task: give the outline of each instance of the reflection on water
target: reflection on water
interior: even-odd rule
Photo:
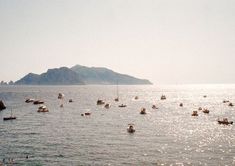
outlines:
[[[119,86],[120,93],[119,102],[114,101],[116,93],[116,86],[41,86],[29,87],[25,86],[11,87],[0,87],[0,99],[4,101],[9,110],[0,111],[0,159],[14,158],[14,162],[20,165],[24,164],[55,165],[165,165],[235,165],[235,133],[234,125],[226,126],[217,124],[217,117],[227,117],[234,121],[235,119],[235,108],[231,107],[221,101],[228,100],[235,103],[235,86],[231,85],[204,86],[200,85],[190,86]],[[46,113],[37,113],[37,106],[23,102],[27,98],[34,98],[44,100],[50,112]],[[210,114],[205,114],[200,111],[198,117],[191,117],[192,111],[197,110],[199,107],[205,107],[210,110]],[[2,118],[10,114],[10,109],[13,109],[14,116],[18,116],[16,121],[3,121]],[[110,108],[106,109],[102,106],[97,106],[96,102],[98,98],[102,99],[111,104]],[[129,123],[134,123],[136,131],[134,134],[129,134],[126,129]],[[143,106],[147,109],[147,115],[140,115],[139,112]],[[57,99],[59,91],[65,95],[65,99],[62,101]],[[127,108],[119,108],[118,105],[122,103],[127,104]],[[167,100],[159,100],[162,94],[166,95]],[[91,116],[80,116],[86,112],[91,112]],[[154,103],[160,109],[151,109]],[[178,107],[181,102],[185,105],[182,107]],[[138,100],[134,100],[134,96],[139,96]],[[72,103],[67,102],[70,99],[74,99]],[[63,102],[64,107],[60,108],[61,102]],[[206,98],[202,97],[207,94]],[[25,156],[29,156],[28,160]]]

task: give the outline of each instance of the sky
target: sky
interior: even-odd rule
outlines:
[[[128,74],[140,78],[144,78],[148,79],[155,84],[190,84],[235,83],[235,1],[233,0],[36,0],[0,0],[0,57],[1,61],[0,70],[0,80],[10,81],[11,80],[15,81],[21,78],[28,73],[31,72],[39,74],[45,72],[50,68],[57,68],[62,66],[71,67],[77,64],[88,66],[106,67],[118,72]]]

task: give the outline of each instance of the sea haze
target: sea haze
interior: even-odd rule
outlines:
[[[0,112],[0,160],[11,158],[19,165],[97,165],[159,165],[163,164],[168,165],[235,165],[235,130],[234,125],[226,126],[217,124],[217,118],[227,117],[231,120],[235,121],[235,109],[222,102],[226,99],[235,103],[235,85],[212,85],[162,86],[119,86],[119,94],[120,100],[117,104],[113,101],[116,96],[116,86],[82,86],[4,86],[0,87],[0,100],[3,100],[8,109]],[[46,105],[49,109],[49,113],[37,113],[38,106],[24,102],[26,98],[34,98],[44,100]],[[192,111],[198,110],[198,107],[207,107],[211,112],[207,115],[199,111],[199,117],[191,117]],[[102,106],[96,106],[97,99],[102,99],[111,104],[111,109],[106,109]],[[11,108],[18,120],[10,121],[3,121],[3,117],[9,116]],[[134,134],[129,134],[126,129],[129,123],[134,123],[136,131]],[[144,107],[148,110],[146,115],[139,115],[140,107]],[[63,101],[57,98],[59,92],[64,93],[65,97]],[[122,103],[127,104],[127,108],[119,108],[118,105]],[[163,101],[159,100],[162,94],[166,95],[167,99]],[[91,115],[87,117],[80,115],[86,112],[91,112]],[[159,109],[155,110],[152,109],[152,104],[156,104]],[[184,107],[179,107],[180,102],[184,103]],[[132,99],[136,96],[140,96],[138,100]],[[64,107],[60,108],[60,103],[64,103]],[[67,102],[70,99],[74,99],[72,103]],[[206,98],[202,97],[207,94]],[[29,158],[25,159],[28,154]]]

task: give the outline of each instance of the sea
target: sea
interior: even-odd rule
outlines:
[[[235,85],[176,85],[118,86],[119,103],[114,101],[117,96],[117,86],[107,85],[89,85],[85,86],[0,86],[0,98],[8,108],[0,112],[0,164],[11,165],[42,166],[40,165],[53,166],[74,166],[80,165],[90,166],[108,166],[131,165],[135,166],[162,165],[160,166],[207,165],[217,166],[222,165],[235,165],[235,129],[234,125],[220,125],[217,121],[218,118],[227,118],[232,121],[235,121],[235,107],[229,107],[227,103],[223,103],[223,100],[228,100],[235,104]],[[26,98],[31,98],[43,100],[50,112],[44,113],[37,113],[39,105],[34,105],[31,103],[25,103]],[[106,103],[110,103],[111,107],[107,109],[102,105],[96,103],[98,99],[103,99]],[[3,118],[11,115],[11,111],[18,119],[10,121],[3,121]],[[128,124],[134,124],[135,132],[130,134],[127,131]],[[209,109],[210,113],[206,114],[197,110],[200,107]],[[145,116],[140,114],[141,108],[146,108],[147,113]],[[64,99],[58,99],[58,93],[64,93]],[[198,116],[191,116],[193,111],[198,111]],[[117,106],[125,103],[128,107],[122,108]],[[161,100],[161,95],[165,95],[167,100]],[[80,116],[87,112],[92,114],[88,116]],[[158,109],[152,109],[153,104],[157,105]],[[72,103],[68,102],[70,98],[74,101]],[[133,98],[138,95],[137,101]],[[183,102],[183,107],[178,106]],[[59,107],[62,103],[64,107]]]

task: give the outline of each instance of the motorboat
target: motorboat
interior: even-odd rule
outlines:
[[[203,108],[203,113],[209,114],[210,111],[209,110],[205,108],[204,110]]]
[[[135,96],[134,99],[137,100],[140,98],[137,96]]]
[[[34,105],[43,104],[44,104],[44,101],[39,100],[35,100],[33,103]]]
[[[71,99],[69,99],[69,103],[72,103],[74,101]]]
[[[179,106],[182,107],[183,107],[183,103],[180,103]]]
[[[3,119],[4,121],[11,120],[15,120],[17,118],[15,116],[12,116],[8,117],[4,117]]]
[[[102,100],[98,99],[97,101],[97,105],[102,105],[106,103]]]
[[[106,103],[104,107],[107,109],[108,109],[112,106],[111,105],[107,103],[107,105]]]
[[[233,103],[230,102],[228,106],[233,107],[234,106]]]
[[[158,109],[158,107],[156,105],[152,105],[152,109]]]
[[[65,95],[63,93],[59,93],[58,95],[58,99],[63,99]]]
[[[161,98],[161,100],[166,100],[166,96],[164,95],[162,95]]]
[[[89,112],[85,112],[87,113],[82,113],[81,116],[88,116],[92,114]]]
[[[11,116],[7,117],[4,117],[3,119],[4,121],[11,120],[15,120],[16,118],[17,117],[13,116],[12,111],[11,109]]]
[[[134,126],[133,124],[129,124],[128,129],[127,127],[127,132],[132,133],[136,132],[135,131]]]
[[[33,99],[29,98],[24,101],[27,103],[31,103],[35,101],[35,99]]]
[[[114,99],[115,102],[118,102],[119,100],[118,96],[117,98]]]
[[[208,96],[206,95],[202,96],[205,98]]]
[[[199,107],[198,110],[201,111],[202,109],[202,107]]]
[[[228,121],[228,119],[227,118],[223,118],[223,120],[218,120],[220,119],[217,120],[219,124],[230,125],[228,124],[233,124],[233,121]]]
[[[49,112],[49,111],[45,105],[43,105],[39,107],[37,112]]]
[[[196,111],[192,111],[194,112],[190,115],[194,116],[198,116],[198,112]]]
[[[141,108],[140,114],[146,114],[146,109],[145,108]]]
[[[122,104],[117,107],[123,108],[128,106],[124,104],[123,104]]]

